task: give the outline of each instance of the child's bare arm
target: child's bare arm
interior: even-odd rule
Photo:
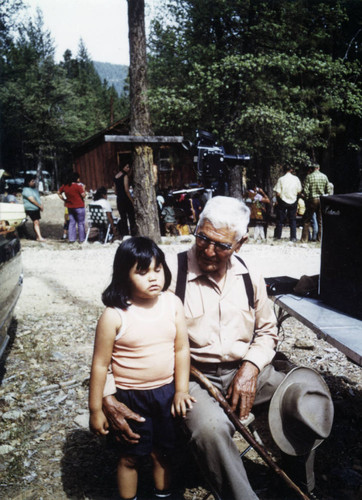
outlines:
[[[186,322],[182,302],[176,297],[177,310],[176,311],[176,329],[175,352],[175,394],[171,412],[173,416],[179,415],[185,417],[186,415],[187,408],[192,408],[192,402],[196,402],[195,398],[189,395],[190,359],[190,353]]]
[[[107,434],[109,425],[106,417],[103,412],[102,407],[103,390],[106,378],[107,370],[111,360],[114,341],[116,334],[121,325],[121,319],[115,310],[110,308],[106,308],[99,320],[97,326],[95,339],[91,373],[89,395],[90,425],[91,430],[97,434]]]

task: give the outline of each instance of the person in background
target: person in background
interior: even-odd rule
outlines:
[[[66,202],[66,197],[64,192],[63,191],[61,198],[64,202],[64,219],[63,230],[62,241],[64,241],[68,239],[69,221],[69,212],[65,202]]]
[[[177,225],[176,223],[177,234],[180,236],[184,236],[189,235],[191,234],[189,222],[187,217],[183,212],[181,209],[180,212],[177,216]]]
[[[69,223],[69,212],[67,207],[65,205],[64,214],[64,219],[63,232],[62,239],[64,240],[68,239]]]
[[[40,224],[41,214],[40,214],[43,210],[43,204],[42,204],[39,192],[35,187],[36,181],[36,177],[32,174],[26,174],[24,181],[24,187],[22,192],[22,196],[24,205],[25,212],[30,218],[33,222],[33,226],[36,236],[36,240],[42,242],[47,241],[41,236]]]
[[[157,190],[156,193],[157,208],[159,221],[160,231],[161,236],[165,236],[165,227],[164,222],[162,218],[162,211],[165,201],[165,195],[163,191],[161,190]]]
[[[318,227],[317,240],[319,242],[321,241],[322,229],[322,217],[320,201],[320,196],[326,195],[330,194],[330,184],[327,176],[320,172],[320,167],[318,164],[314,164],[312,168],[312,172],[307,175],[303,187],[303,194],[306,205],[306,211],[304,217],[304,221],[301,240],[304,244],[309,241],[309,232],[312,221],[313,214],[316,213]]]
[[[260,237],[263,241],[266,237],[264,227],[266,224],[266,211],[265,204],[270,204],[270,199],[263,190],[263,189],[255,185],[247,191],[245,200],[246,204],[250,209],[250,221],[251,225],[254,225],[254,240],[256,240]]]
[[[3,201],[3,202],[8,203],[15,203],[15,204],[19,203],[17,198],[16,195],[18,191],[18,187],[10,184],[7,189],[7,194],[4,196]]]
[[[134,440],[119,442],[120,456],[117,471],[117,478],[120,500],[136,500],[138,476],[140,459],[151,454],[155,489],[153,498],[171,498],[171,476],[170,465],[176,442],[175,416],[186,418],[186,411],[192,408],[193,397],[189,395],[190,354],[184,312],[181,300],[173,294],[167,291],[171,278],[162,250],[149,238],[135,237],[126,240],[120,245],[115,255],[112,281],[101,297],[106,308],[98,322],[95,341],[90,382],[89,406],[90,412],[90,428],[98,435],[108,434],[109,425],[102,409],[102,398],[108,367],[111,363],[117,389],[116,399],[141,415],[136,422]]]
[[[131,166],[127,163],[120,170],[115,176],[113,180],[117,197],[117,207],[120,216],[119,229],[120,234],[122,237],[129,234],[134,235],[136,234],[136,228],[134,204],[130,189]]]
[[[300,180],[294,173],[294,168],[288,165],[285,169],[285,175],[279,178],[274,188],[277,197],[276,216],[277,218],[275,234],[275,239],[281,239],[283,226],[288,216],[290,226],[290,240],[296,243],[296,223],[297,203],[298,195],[302,190],[302,186]]]
[[[67,183],[61,186],[57,193],[59,197],[65,204],[68,209],[69,217],[68,239],[70,243],[76,242],[77,232],[77,225],[78,229],[79,242],[82,243],[85,239],[85,204],[84,200],[86,196],[85,187],[80,181],[80,175],[76,172],[72,172],[70,175]]]
[[[107,199],[107,189],[103,186],[99,188],[98,188],[96,192],[93,197],[93,202],[89,204],[91,205],[97,205],[101,206],[103,210],[107,217],[108,222],[111,226],[112,234],[115,234],[115,228],[114,221],[112,213],[112,208],[108,200]],[[101,234],[101,238],[102,240],[102,236]]]
[[[173,205],[173,201],[171,197],[166,197],[161,214],[164,223],[166,236],[176,236],[178,233],[176,227],[177,221],[175,211],[175,209]]]
[[[191,223],[195,225],[197,224],[203,207],[203,205],[200,199],[198,192],[197,192],[190,195],[190,202],[189,200],[191,211]]]

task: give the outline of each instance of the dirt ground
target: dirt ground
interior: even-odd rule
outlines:
[[[102,309],[101,293],[109,281],[117,242],[105,245],[95,242],[84,245],[70,244],[61,240],[64,208],[58,197],[54,194],[44,197],[45,210],[42,215],[41,227],[46,243],[22,239],[22,255],[24,270],[24,285],[11,328],[11,341],[0,367],[0,498],[22,500],[59,499],[116,499],[114,467],[116,453],[112,446],[90,434],[87,428],[87,392],[95,326]],[[295,320],[289,319],[284,323],[279,348],[294,364],[313,367],[321,373],[329,386],[334,400],[335,418],[331,435],[317,451],[315,468],[317,481],[316,498],[327,500],[362,499],[362,421],[362,369]],[[284,239],[276,243],[271,238],[273,228],[269,228],[267,242],[257,243],[251,239],[241,250],[242,257],[251,265],[257,265],[265,276],[299,276],[319,274],[320,245],[314,244],[289,243],[287,231]],[[245,462],[251,482],[259,497],[264,500],[291,499],[295,498],[252,451],[246,455]],[[178,484],[182,487],[181,498],[199,500],[207,496],[202,478],[188,459],[176,467]],[[257,415],[258,430],[276,459],[281,457],[264,428],[265,414]],[[189,246],[191,242],[164,240],[164,252],[176,252]],[[145,464],[141,484],[141,499],[149,499],[149,466]],[[237,436],[237,442],[243,448],[243,441]],[[110,198],[114,208],[116,199]]]

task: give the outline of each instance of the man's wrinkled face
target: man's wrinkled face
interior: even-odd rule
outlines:
[[[236,232],[226,228],[215,229],[209,221],[205,220],[203,224],[197,228],[195,235],[196,237],[196,255],[198,264],[201,270],[206,273],[224,273],[226,268],[227,262],[234,251],[238,251],[241,247],[242,241],[238,242],[236,238]]]

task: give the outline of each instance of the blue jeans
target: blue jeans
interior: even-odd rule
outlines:
[[[68,208],[69,216],[69,221],[68,238],[70,242],[75,242],[77,234],[76,225],[78,225],[79,241],[81,244],[85,239],[85,207],[79,208]]]

